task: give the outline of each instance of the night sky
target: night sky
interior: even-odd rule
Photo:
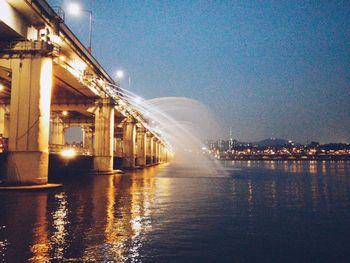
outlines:
[[[243,141],[255,141],[271,137],[290,139],[300,142],[305,142],[314,140],[322,142],[350,142],[350,1],[191,1],[92,1],[79,1],[85,8],[93,11],[93,54],[107,71],[114,77],[116,69],[123,69],[130,74],[132,82],[131,90],[148,99],[164,96],[176,96],[187,97],[198,100],[208,106],[216,116],[227,136],[232,125],[233,138]],[[80,17],[74,17],[66,13],[66,23],[83,43],[88,43],[88,15],[84,14]],[[51,0],[50,4],[65,7],[68,2]],[[126,88],[129,84],[125,79],[121,84]]]

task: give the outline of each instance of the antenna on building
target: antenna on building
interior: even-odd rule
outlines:
[[[232,131],[232,127],[230,127],[229,138],[229,150],[232,150],[233,148],[233,144]]]

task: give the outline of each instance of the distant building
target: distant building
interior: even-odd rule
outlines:
[[[229,147],[228,147],[230,151],[233,149],[234,145],[234,141],[232,137],[232,127],[230,128],[229,137]]]

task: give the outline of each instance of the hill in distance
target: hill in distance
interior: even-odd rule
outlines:
[[[256,142],[257,145],[261,147],[274,146],[282,146],[290,144],[288,141],[288,140],[277,138],[271,138],[263,140]]]

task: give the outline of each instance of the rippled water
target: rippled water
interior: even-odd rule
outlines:
[[[159,166],[123,175],[89,177],[85,174],[64,179],[64,188],[46,192],[0,192],[0,262],[197,262],[350,262],[350,161],[344,162],[237,161],[224,163],[228,174],[215,175],[201,174],[197,170],[181,169],[168,165]]]

